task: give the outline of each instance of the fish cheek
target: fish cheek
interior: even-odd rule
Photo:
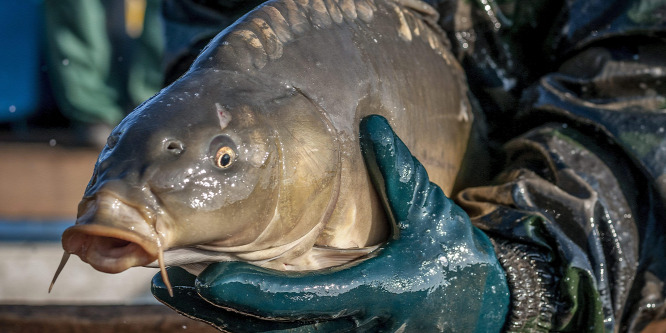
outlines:
[[[184,210],[182,218],[178,219],[176,246],[182,246],[208,244],[214,244],[218,246],[236,246],[246,244],[256,239],[266,227],[274,215],[279,189],[277,185],[277,171],[272,160],[260,167],[256,167],[246,164],[237,168],[220,172],[213,170],[212,174],[218,173],[217,177],[211,176],[192,181],[194,185],[188,198],[181,198],[182,202],[188,202]]]

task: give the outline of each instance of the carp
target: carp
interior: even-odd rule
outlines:
[[[314,270],[339,265],[366,255],[387,239],[392,229],[366,171],[359,145],[359,120],[370,114],[383,115],[446,194],[450,194],[466,150],[473,121],[464,73],[449,50],[448,40],[437,24],[438,13],[424,2],[412,0],[279,0],[266,2],[217,35],[200,54],[186,74],[135,109],[112,132],[98,160],[79,206],[76,224],[63,232],[62,243],[65,253],[53,281],[73,253],[99,271],[117,273],[133,266],[159,265],[166,283],[165,265],[179,265],[196,274],[213,261],[242,261],[278,270]]]

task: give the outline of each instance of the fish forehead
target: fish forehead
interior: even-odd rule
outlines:
[[[189,140],[206,139],[222,130],[218,113],[223,110],[233,116],[228,130],[243,130],[257,125],[257,121],[247,121],[258,113],[270,112],[271,104],[276,100],[291,96],[294,92],[276,83],[230,72],[206,69],[191,72],[137,108],[121,122],[112,134],[134,144],[141,142],[156,144],[168,139]]]
[[[262,129],[263,122],[253,120],[254,110],[235,94],[216,94],[186,83],[167,88],[133,112],[111,134],[117,137],[117,143],[103,151],[96,167],[98,178],[95,184],[87,189],[87,195],[92,196],[101,189],[110,189],[106,185],[117,180],[124,183],[117,194],[130,200],[142,196],[133,189],[149,188],[152,195],[159,197],[159,201],[168,206],[157,209],[166,209],[179,220],[184,216],[191,218],[209,213],[223,206],[249,196],[257,182],[259,168],[265,161],[271,148],[269,138],[272,132]],[[223,145],[232,146],[239,155],[240,167],[221,173],[213,167],[216,150]],[[232,114],[230,125],[222,128],[217,114],[220,107]],[[184,149],[176,155],[169,153],[166,148],[171,141],[182,143]]]

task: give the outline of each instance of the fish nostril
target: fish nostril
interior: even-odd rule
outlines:
[[[179,155],[185,150],[185,146],[184,145],[181,141],[177,140],[168,140],[165,144],[165,150],[170,153],[174,155]]]
[[[116,134],[111,134],[107,139],[106,145],[109,149],[113,149],[115,147],[119,140],[120,136],[121,133],[114,133]]]

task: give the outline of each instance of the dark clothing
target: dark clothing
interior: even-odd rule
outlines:
[[[165,54],[166,71],[165,76],[165,83],[169,84],[177,79],[183,74],[205,46],[217,34],[253,8],[265,1],[259,0],[163,0],[162,13],[166,37]]]
[[[666,71],[666,33],[666,3],[655,1],[507,1],[445,4],[458,17],[442,16],[442,21],[466,70],[471,89],[479,101],[488,120],[489,138],[506,158],[505,164],[491,171],[499,173],[488,186],[469,188],[458,194],[458,202],[471,216],[473,223],[493,237],[533,246],[547,252],[555,269],[559,299],[552,329],[563,331],[641,331],[649,321],[665,318],[666,244],[666,89],[664,82]]]

